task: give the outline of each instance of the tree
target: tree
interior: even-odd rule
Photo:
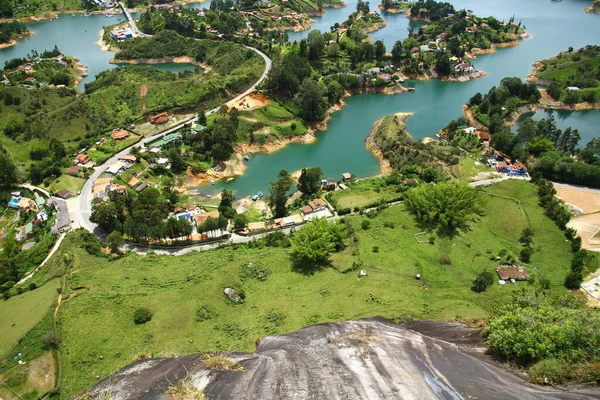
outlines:
[[[118,254],[120,252],[120,248],[124,243],[124,241],[121,233],[117,231],[114,231],[108,235],[107,239],[107,243],[112,253]]]
[[[464,231],[468,230],[469,224],[478,215],[482,213],[483,209],[481,200],[477,192],[465,182],[457,182],[455,183],[440,183],[436,185],[421,185],[408,191],[405,203],[407,210],[413,214],[421,226],[426,229],[436,230],[441,235],[453,236],[460,230]]]
[[[287,170],[283,169],[278,173],[278,180],[275,182],[271,182],[270,187],[270,191],[267,202],[273,211],[274,217],[277,218],[284,217],[287,212],[286,206],[287,198],[287,193],[291,187],[292,181]]]
[[[174,188],[175,183],[172,177],[168,177],[161,180],[161,191],[163,196],[168,199],[171,206],[173,206],[178,202],[179,198],[179,192]]]
[[[320,167],[314,167],[312,168],[306,168],[302,169],[301,174],[298,181],[298,190],[304,194],[308,196],[318,193],[321,188],[321,180],[323,173]]]
[[[384,42],[381,40],[377,40],[374,45],[375,49],[375,59],[380,60],[385,56],[386,52],[386,48]]]
[[[391,53],[393,58],[397,58],[395,59],[401,58],[401,57],[403,53],[403,44],[401,40],[399,40],[395,42]]]
[[[325,41],[324,37],[319,30],[311,30],[308,35],[307,41],[308,41],[309,50],[308,54],[310,58],[314,59],[319,58],[323,51],[325,46]]]
[[[244,229],[248,223],[249,222],[248,218],[246,214],[236,214],[234,218],[234,229],[239,230]]]
[[[168,151],[167,156],[171,165],[171,170],[174,173],[180,173],[186,171],[187,165],[180,154],[178,149],[172,148]]]
[[[206,113],[204,109],[202,107],[198,113],[198,124],[203,125],[201,126],[206,126],[207,122]]]
[[[232,190],[224,189],[221,194],[221,199],[220,203],[218,207],[219,212],[227,218],[232,218],[235,216],[236,212],[233,207],[233,203],[235,199]]]
[[[322,88],[318,83],[309,78],[305,78],[300,86],[296,97],[296,101],[300,109],[301,116],[308,121],[321,121],[325,118],[325,114],[327,107],[327,102]]]
[[[3,149],[5,148],[0,147],[0,187],[5,186],[9,186],[13,184],[17,183],[17,171],[16,167],[13,163],[8,153]]]
[[[488,271],[482,271],[473,281],[471,289],[472,290],[477,293],[481,293],[494,283],[494,278],[493,274]]]
[[[327,263],[329,260],[329,256],[335,249],[335,244],[334,239],[331,234],[329,224],[327,220],[323,218],[318,218],[310,221],[301,229],[293,235],[291,240],[292,244],[290,255],[293,264],[300,269],[310,270]]]
[[[109,233],[114,231],[120,229],[121,224],[119,220],[117,215],[117,211],[114,203],[110,202],[101,202],[95,206],[92,213],[90,217],[90,221],[97,223],[100,228]]]

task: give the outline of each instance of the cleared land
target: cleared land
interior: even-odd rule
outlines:
[[[28,291],[20,295],[15,296],[5,301],[0,302],[0,316],[2,335],[2,339],[0,342],[0,356],[6,357],[21,338],[38,323],[47,312],[53,299],[57,296],[56,289],[59,285],[54,281],[48,283],[41,287],[32,291]]]
[[[557,192],[557,196],[566,202],[579,208],[585,213],[592,213],[600,211],[600,193],[597,193],[589,191],[555,186]]]
[[[522,247],[517,240],[523,228],[530,225],[535,232],[532,275],[550,279],[554,291],[563,291],[562,283],[569,267],[571,254],[563,235],[538,205],[536,187],[524,182],[508,181],[485,189],[496,197],[487,195],[486,214],[468,233],[450,241],[437,238],[434,244],[417,244],[413,234],[421,232],[402,205],[390,207],[371,220],[370,230],[361,229],[362,221],[369,217],[356,215],[347,218],[356,230],[357,242],[334,259],[335,268],[325,268],[307,276],[292,270],[287,250],[282,248],[228,248],[177,257],[150,255],[144,257],[131,254],[111,261],[89,255],[74,235],[62,251],[69,254],[74,273],[69,279],[65,296],[75,295],[62,305],[59,314],[62,348],[61,390],[64,397],[70,397],[96,382],[97,374],[102,377],[140,357],[177,355],[205,351],[251,351],[255,340],[270,334],[290,332],[310,324],[379,315],[399,319],[469,319],[486,317],[491,309],[527,283],[500,286],[495,284],[486,293],[476,294],[470,290],[472,279],[483,269],[493,271],[499,262],[492,259],[504,249],[516,256]],[[243,305],[232,305],[223,294],[223,289],[229,286],[243,288],[247,298]],[[154,314],[151,321],[143,325],[134,325],[132,318],[133,311],[140,306],[148,307]],[[250,262],[270,271],[264,282],[253,277],[247,270]],[[359,280],[353,265],[367,270],[368,276]],[[450,257],[451,265],[440,265],[441,255]],[[199,321],[197,309],[203,309],[204,320]],[[422,280],[413,279],[416,273],[422,273]],[[498,196],[520,197],[515,200]],[[350,270],[345,275],[337,270]]]
[[[598,234],[600,231],[600,213],[595,213],[573,218],[568,224],[569,227],[576,229],[579,235],[582,239],[582,247],[585,249],[600,252],[600,238]]]

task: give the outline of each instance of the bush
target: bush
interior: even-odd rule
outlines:
[[[195,313],[196,319],[199,322],[211,319],[212,318],[217,315],[209,306],[205,305],[200,305],[202,306],[198,307]]]
[[[372,251],[372,252],[376,253],[379,252],[379,246],[373,246]]]
[[[482,271],[473,281],[471,289],[472,290],[477,293],[484,292],[487,288],[493,284],[494,278],[493,274],[488,271]]]
[[[546,278],[541,278],[539,282],[541,288],[546,290],[550,288],[551,286],[551,282],[550,280]]]
[[[138,307],[134,312],[134,313],[133,317],[134,323],[138,325],[143,324],[151,320],[153,315],[151,311],[147,308],[143,307]]]
[[[58,349],[59,345],[58,339],[57,338],[53,331],[48,331],[41,339],[42,341],[45,349]]]
[[[384,227],[393,229],[395,228],[395,224],[394,223],[389,221],[385,221],[383,225],[384,225]]]
[[[37,285],[36,284],[32,282],[32,283],[29,284],[28,287],[30,291],[32,291],[36,289],[37,287]]]
[[[24,291],[22,287],[21,286],[17,286],[19,287],[16,287],[16,291],[17,295],[19,295],[23,293]]]
[[[346,207],[344,208],[342,208],[337,211],[340,216],[349,214],[353,211],[350,208]]]
[[[362,220],[361,226],[363,230],[367,230],[370,229],[371,225],[371,222],[368,220],[364,220],[363,222]]]
[[[442,265],[451,265],[451,260],[449,256],[444,254],[445,255],[441,255],[439,259],[439,263]]]

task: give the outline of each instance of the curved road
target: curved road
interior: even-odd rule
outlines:
[[[164,131],[157,135],[144,139],[137,143],[123,150],[112,157],[99,167],[96,167],[94,172],[85,183],[78,197],[68,202],[69,212],[72,217],[74,224],[86,229],[93,233],[98,237],[103,240],[105,239],[105,233],[94,223],[90,221],[91,212],[92,190],[93,182],[111,165],[118,161],[120,157],[129,153],[131,147],[139,147],[157,139],[165,135],[176,131],[186,124],[196,122],[199,118],[197,116],[183,120],[175,126]],[[248,49],[253,51],[262,57],[266,63],[264,72],[258,80],[249,88],[244,92],[224,104],[227,105],[235,105],[244,97],[255,91],[260,84],[266,79],[272,67],[272,61],[268,56],[256,48],[245,46]],[[208,116],[218,111],[219,107],[217,107],[204,114]]]

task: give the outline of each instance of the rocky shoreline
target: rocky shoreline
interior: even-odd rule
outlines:
[[[376,135],[384,120],[388,116],[384,116],[376,121],[372,126],[371,130],[365,141],[365,145],[368,151],[372,153],[378,161],[380,166],[380,170],[382,174],[390,174],[393,170],[388,159],[384,157],[383,153],[377,144],[375,139]],[[405,121],[414,114],[411,112],[406,113],[401,112],[393,114],[396,123],[401,130],[406,130],[406,125]],[[407,132],[409,136],[411,135]]]

